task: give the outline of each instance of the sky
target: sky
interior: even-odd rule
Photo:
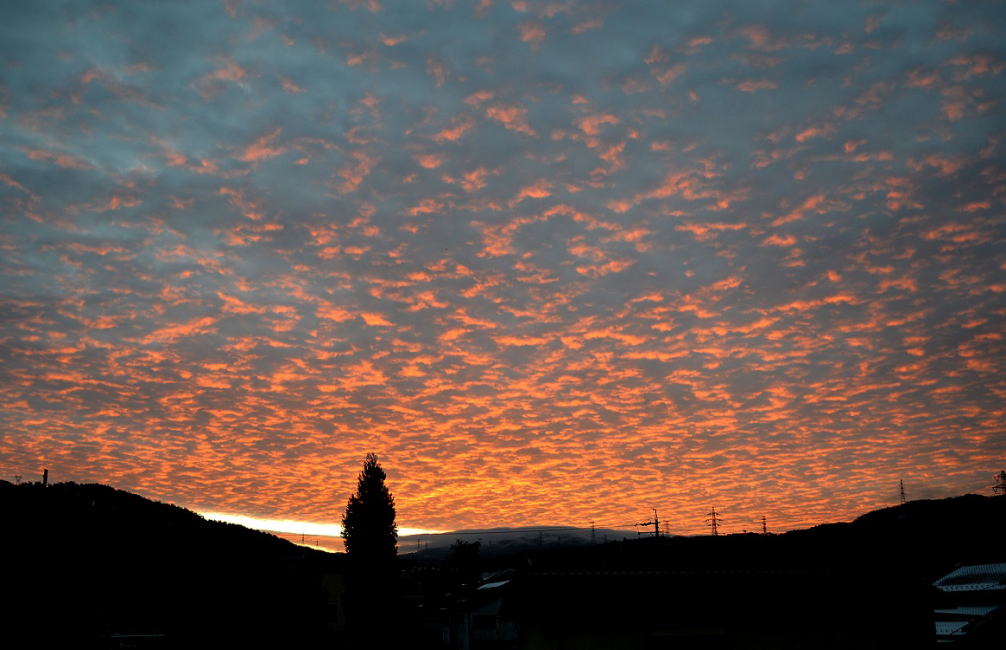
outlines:
[[[203,512],[322,525],[338,524],[367,452],[380,455],[403,528],[434,530],[531,525],[615,526],[648,520],[654,507],[669,532],[700,534],[711,506],[722,516],[721,531],[792,528],[848,518],[898,501],[899,479],[910,499],[990,492],[993,474],[1006,466],[1006,119],[1006,7],[1000,1],[465,1],[424,0],[97,2],[0,2],[0,465],[4,480],[48,470],[53,481],[101,482]]]

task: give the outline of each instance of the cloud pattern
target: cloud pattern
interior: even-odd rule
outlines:
[[[726,529],[756,528],[763,514],[777,530],[845,517],[895,501],[902,477],[911,498],[983,490],[1006,452],[1003,319],[1006,315],[1006,123],[1003,119],[1006,11],[999,2],[718,2],[362,1],[227,2],[31,2],[0,5],[0,396],[0,466],[7,475],[49,467],[57,479],[102,481],[201,510],[320,522],[337,521],[366,451],[381,453],[404,525],[438,529],[495,525],[628,523],[657,507],[673,532],[697,533],[711,504],[722,510]]]

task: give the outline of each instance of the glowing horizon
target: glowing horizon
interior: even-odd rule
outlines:
[[[671,533],[702,533],[710,507],[722,514],[722,531],[791,529],[850,518],[899,501],[899,479],[911,500],[989,491],[1006,451],[1006,3],[653,0],[367,0],[167,3],[34,0],[0,3],[0,335],[0,477],[49,469],[52,481],[101,482],[200,512],[233,513],[259,521],[339,522],[367,452],[379,454],[400,520],[421,531],[561,524],[584,527],[645,521],[656,507]]]
[[[292,520],[259,518],[235,514],[212,512],[198,512],[205,519],[235,524],[262,531],[287,533],[296,535],[300,534],[333,538],[341,538],[342,532],[341,526],[337,524],[326,524]],[[440,534],[447,531],[434,530],[406,527],[399,527],[398,532],[399,536],[434,534]]]

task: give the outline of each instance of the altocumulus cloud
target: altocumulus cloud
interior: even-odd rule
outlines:
[[[6,2],[0,9],[0,397],[0,471],[11,475],[47,465],[61,480],[102,481],[198,509],[278,520],[337,523],[364,452],[379,451],[398,501],[400,524],[419,528],[630,521],[649,506],[663,509],[674,532],[697,532],[709,504],[722,507],[728,526],[754,528],[763,513],[780,529],[850,515],[894,500],[899,477],[917,497],[982,490],[1006,448],[1003,318],[1006,313],[1005,176],[1002,110],[1006,13],[1000,3],[673,2],[228,2]]]

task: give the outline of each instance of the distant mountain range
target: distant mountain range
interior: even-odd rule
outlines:
[[[593,529],[568,526],[530,526],[526,527],[499,527],[483,529],[463,529],[442,533],[399,536],[399,553],[413,555],[418,559],[428,559],[442,556],[458,541],[481,543],[481,553],[495,556],[547,547],[588,545],[639,537],[636,531],[597,528]]]

